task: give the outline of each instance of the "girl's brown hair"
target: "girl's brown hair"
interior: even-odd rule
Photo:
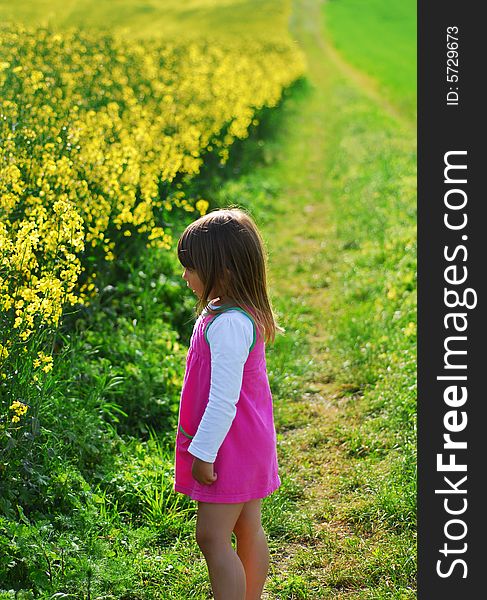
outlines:
[[[218,309],[211,309],[207,303],[211,291],[218,289],[219,293],[228,297],[231,305],[250,310],[260,331],[264,336],[266,341],[274,341],[276,331],[283,331],[276,321],[268,295],[266,271],[266,256],[264,243],[255,223],[249,214],[238,208],[228,208],[213,211],[191,223],[183,233],[178,242],[178,259],[185,268],[196,271],[204,286],[204,291],[197,304],[196,310],[198,315],[206,308],[209,314],[218,314]]]

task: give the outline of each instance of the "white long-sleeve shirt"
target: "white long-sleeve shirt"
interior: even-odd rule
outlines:
[[[209,342],[211,358],[211,374],[209,398],[208,403],[196,433],[188,449],[192,455],[206,462],[213,463],[235,417],[242,384],[244,365],[247,359],[253,340],[253,323],[246,315],[239,311],[229,310],[220,315],[212,322],[207,331],[207,338]]]

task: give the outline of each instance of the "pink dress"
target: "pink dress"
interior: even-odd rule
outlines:
[[[181,395],[175,454],[175,491],[183,493],[195,500],[218,503],[239,503],[267,496],[280,486],[276,450],[276,435],[273,418],[272,397],[267,376],[265,356],[265,343],[254,323],[254,341],[244,366],[242,384],[235,417],[213,464],[218,479],[211,485],[202,485],[192,478],[191,470],[194,457],[187,450],[195,434],[208,402],[210,387],[211,361],[210,347],[205,335],[205,330],[211,321],[227,310],[241,310],[254,322],[249,313],[237,307],[222,309],[217,315],[200,315],[195,324],[186,361],[186,368]]]

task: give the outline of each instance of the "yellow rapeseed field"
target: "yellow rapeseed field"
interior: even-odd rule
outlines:
[[[291,42],[267,42],[250,38],[224,42],[207,38],[177,43],[160,40],[124,40],[121,36],[91,33],[75,29],[57,32],[45,27],[10,26],[0,30],[0,326],[0,366],[41,327],[58,325],[64,306],[87,302],[96,291],[96,272],[84,273],[82,286],[78,284],[88,255],[95,249],[102,250],[107,261],[117,258],[117,241],[133,235],[145,236],[146,244],[170,248],[170,232],[164,228],[168,211],[179,210],[205,212],[209,204],[202,198],[186,198],[180,187],[173,184],[176,176],[190,178],[199,172],[206,152],[215,151],[224,164],[234,139],[246,137],[259,108],[276,106],[284,89],[304,72],[303,58]],[[34,367],[48,367],[44,353],[36,359]]]

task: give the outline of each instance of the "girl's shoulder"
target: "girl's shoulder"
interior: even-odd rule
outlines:
[[[235,322],[250,323],[255,327],[255,321],[254,316],[250,310],[239,306],[229,305],[224,305],[220,306],[209,303],[209,308],[216,312],[202,311],[202,317],[212,317],[211,321],[217,319],[221,322]]]
[[[250,314],[238,307],[229,307],[229,308],[212,316],[213,318],[208,320],[204,333],[206,341],[210,344],[217,338],[225,338],[230,344],[241,344],[242,342],[252,349],[256,343],[257,331],[255,323]]]

